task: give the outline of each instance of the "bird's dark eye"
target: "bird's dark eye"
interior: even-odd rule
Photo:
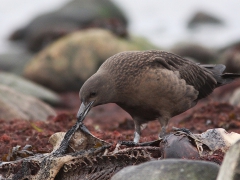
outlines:
[[[96,96],[96,92],[90,92],[90,98],[91,98]]]

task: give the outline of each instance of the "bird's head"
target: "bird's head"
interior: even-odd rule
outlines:
[[[81,100],[81,105],[77,115],[78,118],[83,111],[88,111],[93,107],[98,105],[110,103],[114,103],[114,85],[111,80],[111,77],[110,77],[105,74],[99,73],[97,73],[92,76],[85,82],[80,90],[80,93],[79,93]],[[88,110],[85,109],[88,107]]]

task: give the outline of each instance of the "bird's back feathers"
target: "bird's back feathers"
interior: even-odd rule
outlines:
[[[145,73],[148,68],[158,68],[167,69],[173,71],[178,71],[180,75],[180,78],[184,79],[188,85],[192,85],[199,93],[197,100],[205,97],[209,95],[215,88],[231,82],[236,78],[240,77],[240,74],[229,74],[231,73],[222,74],[225,69],[225,65],[219,64],[208,64],[210,65],[196,63],[174,54],[163,51],[155,50],[148,51],[132,51],[122,52],[115,55],[108,59],[102,66],[102,68],[106,68],[116,74],[117,74],[118,80],[120,80],[122,76],[116,73],[124,73],[126,77],[134,76],[135,78]]]

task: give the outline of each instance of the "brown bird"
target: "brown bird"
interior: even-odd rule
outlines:
[[[108,103],[115,103],[129,113],[133,118],[135,125],[134,143],[138,143],[140,138],[141,130],[141,125],[156,119],[160,122],[162,128],[160,136],[164,135],[166,131],[166,127],[170,118],[183,112],[196,105],[197,101],[209,95],[215,88],[228,83],[240,76],[239,74],[229,74],[231,73],[222,74],[225,68],[223,64],[213,65],[204,65],[198,64],[174,54],[162,51],[154,50],[149,51],[132,51],[119,53],[109,58],[100,66],[99,70],[86,81],[80,90],[81,104],[77,117],[84,111],[86,106],[90,107]]]

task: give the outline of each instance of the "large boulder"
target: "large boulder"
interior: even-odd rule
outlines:
[[[2,85],[0,85],[0,119],[7,120],[19,119],[32,120],[47,120],[49,116],[55,116],[56,114],[54,110],[49,106],[41,101],[31,96],[25,95],[14,90],[6,86]]]
[[[217,58],[217,52],[214,50],[203,46],[199,44],[191,43],[178,43],[173,48],[172,47],[170,51],[183,57],[192,59],[203,64],[215,63]]]
[[[217,176],[219,170],[219,166],[217,164],[210,162],[202,161],[171,159],[167,159],[169,160],[150,161],[136,166],[130,166],[123,169],[117,173],[112,177],[112,180],[148,180],[215,180]]]
[[[32,59],[26,67],[24,71],[24,76],[29,79],[52,89],[57,91],[74,90],[79,90],[84,81],[97,71],[99,67],[106,59],[115,54],[123,51],[136,50],[142,50],[151,49],[155,47],[142,39],[133,40],[129,39],[127,40],[116,36],[108,30],[98,29],[89,29],[73,33],[60,39],[51,45],[47,47]]]
[[[7,52],[3,54],[0,54],[0,71],[4,71],[9,72],[20,75],[21,74],[22,74],[24,68],[27,62],[31,60],[32,56],[32,54],[27,52],[15,52],[19,50],[14,49],[10,52]]]
[[[239,140],[232,146],[226,154],[224,158],[223,163],[221,167],[218,175],[217,180],[239,180],[240,178],[240,140]]]
[[[199,11],[198,13],[197,11],[189,21],[188,24],[188,28],[195,28],[199,26],[200,25],[212,24],[213,25],[222,25],[223,23],[223,21],[222,20],[218,18],[213,15],[209,14],[205,12]]]
[[[226,65],[226,70],[225,70],[226,72],[235,73],[240,73],[240,45],[239,43],[231,46],[230,46],[224,50],[221,56],[221,59],[222,63]]]
[[[0,72],[0,85],[4,85],[10,87],[15,90],[24,94],[33,96],[46,102],[53,105],[57,105],[61,103],[61,99],[60,98],[57,94],[52,91],[45,88],[35,83],[18,76],[13,74],[4,72]]]
[[[58,10],[53,12],[44,14],[39,16],[34,19],[25,27],[17,30],[11,35],[10,40],[21,40],[26,43],[27,48],[31,51],[38,51],[56,39],[79,29],[87,28],[93,26],[101,27],[105,28],[110,29],[117,34],[121,35],[125,35],[126,33],[127,20],[121,11],[109,0],[73,0]]]

